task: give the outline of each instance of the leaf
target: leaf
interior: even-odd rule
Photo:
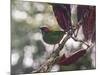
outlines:
[[[92,37],[94,34],[95,31],[96,33],[95,29],[96,31],[95,27],[96,29],[95,25],[96,27],[95,21],[96,13],[95,6],[78,6],[78,21],[80,19],[84,20],[82,22],[83,31],[85,38],[86,42],[87,40],[91,40],[92,42]]]
[[[84,15],[88,9],[90,7],[86,5],[78,5],[77,10],[77,18],[79,22],[82,18],[83,20]]]
[[[92,36],[92,39],[91,39],[93,43],[96,41],[96,32],[94,32]]]
[[[62,65],[69,65],[74,63],[82,57],[86,52],[87,51],[82,49],[78,51],[77,51],[71,55],[67,57],[66,58],[65,54],[61,57],[57,63],[57,64]]]
[[[71,27],[71,14],[70,5],[68,4],[52,4],[54,13],[58,23],[60,27],[66,31],[69,31]]]

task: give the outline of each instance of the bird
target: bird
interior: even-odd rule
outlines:
[[[65,33],[64,31],[52,31],[47,27],[42,27],[39,29],[41,29],[44,42],[48,44],[54,45],[59,43],[63,37]]]

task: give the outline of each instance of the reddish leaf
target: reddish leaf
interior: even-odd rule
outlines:
[[[78,6],[78,20],[82,19],[83,32],[86,40],[90,40],[93,41],[91,40],[93,35],[94,35],[95,29],[95,17],[96,17],[95,13],[96,15],[95,6]]]
[[[54,13],[60,27],[66,31],[69,31],[71,27],[71,14],[70,5],[68,4],[52,4]]]
[[[96,41],[96,32],[94,32],[92,36],[92,40],[91,38],[92,42],[94,42]]]
[[[79,22],[82,18],[83,20],[84,15],[87,11],[89,8],[89,6],[83,5],[78,5],[77,10],[77,17]]]
[[[62,65],[69,65],[74,63],[83,56],[86,52],[86,50],[80,50],[78,51],[67,57],[66,58],[65,54],[60,58],[57,64]]]

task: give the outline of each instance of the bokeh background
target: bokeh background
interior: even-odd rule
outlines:
[[[55,18],[52,8],[52,6],[47,3],[33,2],[24,1],[14,0],[10,0],[12,1],[11,6],[11,73],[12,75],[26,73],[30,73],[35,70],[39,68],[41,64],[43,64],[49,56],[53,49],[53,45],[51,45],[47,44],[43,41],[42,36],[40,29],[40,27],[45,26],[47,26],[53,30],[61,30]],[[94,47],[87,53],[86,53],[84,57],[83,57],[79,60],[73,64],[69,65],[63,66],[56,64],[54,66],[51,70],[52,72],[57,71],[67,71],[78,70],[95,69],[95,47]],[[79,47],[84,47],[81,43],[73,41],[72,39],[69,39],[66,45],[60,53],[61,56],[63,53],[68,54],[68,52],[72,52],[77,50],[81,48]],[[80,32],[78,37],[81,39],[84,39],[84,36],[82,32],[82,29],[80,29]]]

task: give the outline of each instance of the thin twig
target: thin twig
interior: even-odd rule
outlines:
[[[90,46],[91,45],[89,45],[83,41],[81,40],[79,40],[75,38],[72,36],[71,38],[76,41],[80,42],[86,45],[88,49]]]

